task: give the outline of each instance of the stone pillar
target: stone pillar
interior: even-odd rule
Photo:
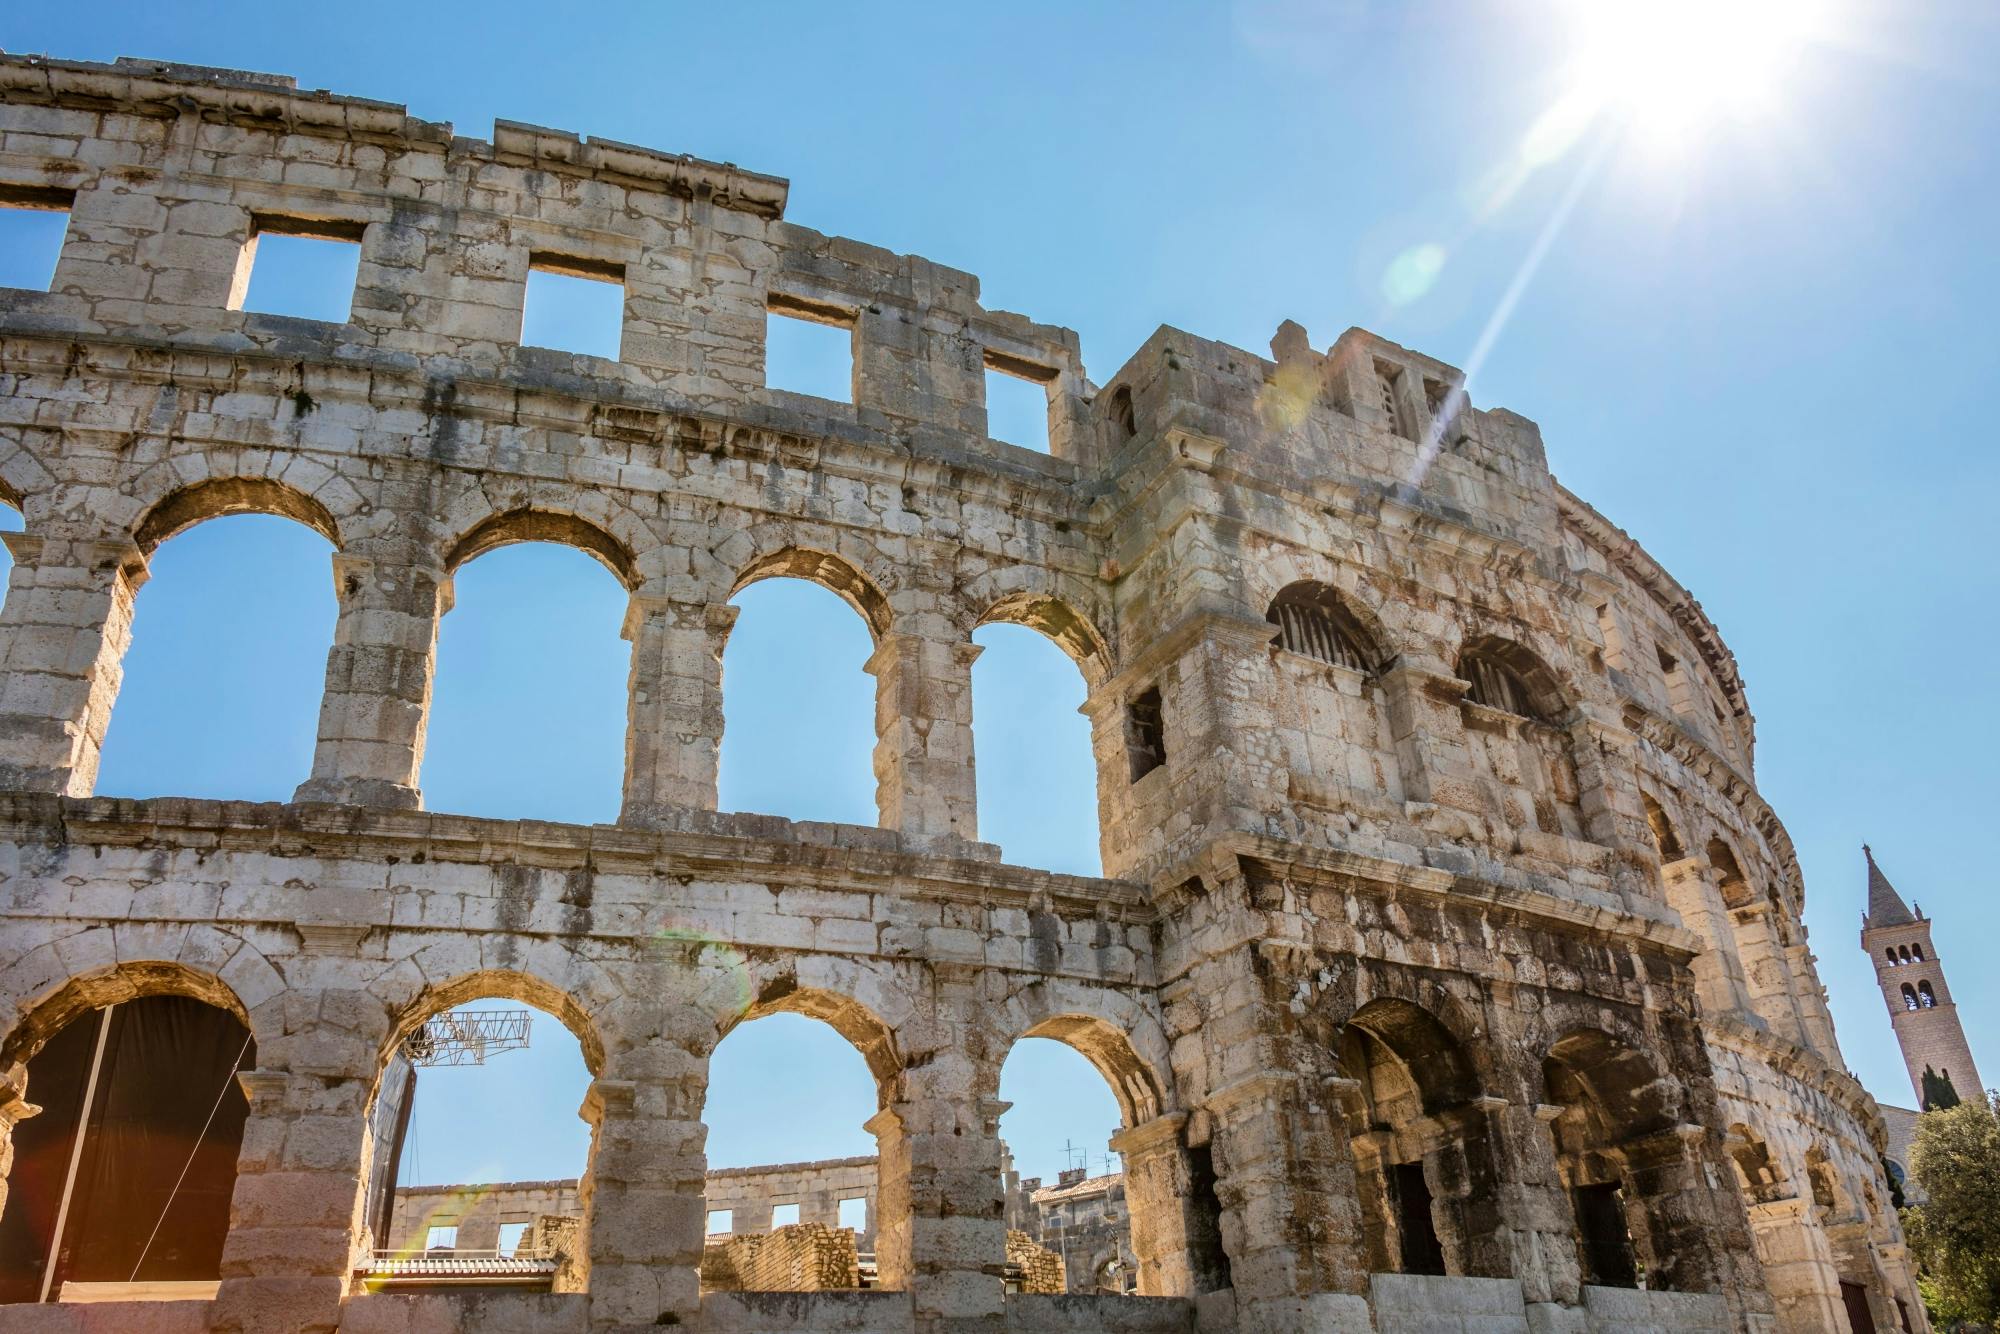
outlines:
[[[1706,947],[1691,964],[1702,1012],[1710,1017],[1733,1013],[1758,1023],[1738,953],[1734,925],[1715,885],[1704,873],[1700,858],[1687,857],[1662,867],[1668,902],[1685,926],[1699,936]]]
[[[1509,1106],[1502,1098],[1482,1096],[1429,1117],[1421,1124],[1424,1173],[1432,1198],[1436,1229],[1452,1273],[1470,1277],[1513,1278],[1513,1260],[1522,1248],[1499,1199],[1500,1166],[1495,1151],[1498,1115]]]
[[[1185,1113],[1167,1113],[1113,1135],[1109,1146],[1120,1155],[1125,1182],[1131,1248],[1138,1264],[1138,1292],[1145,1296],[1194,1296],[1228,1285],[1221,1245],[1220,1223],[1211,1181],[1198,1180],[1182,1142],[1188,1118]]]
[[[1770,901],[1761,899],[1748,906],[1733,910],[1731,915],[1751,1003],[1772,1032],[1795,1044],[1805,1045],[1805,1031],[1793,990],[1789,965]]]
[[[654,1327],[691,1321],[699,1311],[699,1271],[705,1235],[706,1128],[701,1119],[707,1063],[670,1044],[658,1043],[627,1063],[644,1076],[627,1080],[599,1078],[592,1083],[580,1114],[593,1125],[591,1164],[580,1189],[592,1324],[597,1329]]]
[[[293,799],[415,810],[422,805],[418,784],[430,706],[438,619],[450,606],[450,582],[440,571],[422,566],[336,552],[333,562],[339,608],[334,642],[330,650],[312,773]]]
[[[81,797],[93,792],[105,732],[121,681],[120,662],[130,642],[134,597],[148,574],[144,556],[129,543],[0,533],[14,558],[0,624],[0,787]]]
[[[1471,758],[1463,739],[1464,727],[1458,710],[1468,685],[1437,663],[1416,661],[1408,653],[1381,672],[1392,736],[1404,791],[1409,802],[1450,808],[1476,813],[1482,808]]]
[[[1628,1206],[1638,1212],[1634,1233],[1647,1267],[1648,1285],[1670,1291],[1723,1293],[1732,1312],[1770,1312],[1768,1289],[1756,1260],[1733,1169],[1723,1160],[1719,1138],[1696,1124],[1682,1124],[1626,1141],[1617,1147]]]
[[[901,1096],[865,1124],[877,1136],[880,1180],[876,1254],[881,1287],[912,1292],[918,1334],[1001,1329],[1003,1290],[999,1267],[1005,1260],[1005,1220],[998,1118],[1007,1105],[980,1092],[982,1086],[997,1082],[997,1069],[983,1079],[971,1057],[943,1051],[930,1063],[903,1073]]]
[[[1779,1328],[1785,1334],[1812,1334],[1841,1328],[1845,1315],[1839,1292],[1839,1276],[1826,1235],[1813,1219],[1808,1198],[1795,1197],[1747,1206],[1757,1255],[1771,1292]]]
[[[1807,1044],[1837,1069],[1844,1066],[1824,987],[1818,979],[1815,959],[1806,943],[1801,942],[1784,947],[1783,955]]]
[[[1325,1329],[1367,1328],[1366,1283],[1352,1153],[1346,1135],[1331,1116],[1311,1104],[1293,1071],[1259,1070],[1208,1096],[1202,1111],[1209,1120],[1223,1235],[1238,1312],[1255,1328],[1279,1334]]]
[[[1498,1172],[1497,1200],[1503,1224],[1497,1239],[1508,1253],[1507,1272],[1520,1283],[1527,1303],[1578,1302],[1582,1278],[1575,1234],[1574,1208],[1563,1181],[1550,1123],[1562,1114],[1562,1107],[1524,1102],[1510,1102],[1489,1109],[1488,1124]]]
[[[304,1073],[272,1068],[239,1073],[238,1080],[249,1103],[220,1269],[221,1284],[211,1323],[213,1330],[261,1330],[332,1331],[339,1325],[342,1301],[362,1245],[368,1134],[366,1103],[372,1080],[329,1078],[320,1070]]]
[[[624,797],[620,821],[627,824],[658,823],[670,808],[716,811],[719,753],[723,730],[722,655],[740,608],[726,603],[687,602],[635,593],[621,633],[632,643]]]
[[[952,840],[977,841],[977,829],[970,670],[981,649],[970,642],[950,642],[904,634],[884,634],[864,668],[877,679],[875,771],[881,826],[898,831],[921,846]]]

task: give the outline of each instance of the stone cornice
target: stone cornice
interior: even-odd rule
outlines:
[[[65,798],[36,793],[0,792],[0,838],[26,844],[240,851],[286,857],[328,857],[523,866],[643,876],[719,876],[756,879],[809,878],[820,887],[925,899],[1023,908],[1047,903],[1074,920],[1104,914],[1123,924],[1144,924],[1156,915],[1142,887],[1129,882],[1075,877],[992,862],[903,851],[894,832],[838,825],[798,825],[771,817],[752,817],[757,824],[783,826],[804,837],[756,836],[485,819],[425,812],[311,804],[248,803],[187,799]],[[722,826],[732,817],[710,816]]]
[[[1697,935],[1677,924],[1609,907],[1565,899],[1543,891],[1482,881],[1436,869],[1340,850],[1322,849],[1249,833],[1232,833],[1213,840],[1198,854],[1155,879],[1155,894],[1163,894],[1218,857],[1261,866],[1267,873],[1292,881],[1373,892],[1393,899],[1409,895],[1444,905],[1474,905],[1524,924],[1575,934],[1588,934],[1644,946],[1677,961],[1686,963],[1701,951]]]
[[[1826,1096],[1856,1120],[1878,1155],[1887,1153],[1887,1138],[1878,1103],[1850,1072],[1835,1067],[1815,1052],[1725,1016],[1702,1017],[1703,1032],[1710,1044],[1753,1060]]]
[[[116,112],[157,119],[193,114],[214,122],[327,138],[395,144],[406,150],[486,159],[584,179],[595,179],[707,201],[762,217],[782,217],[790,184],[784,179],[702,159],[498,119],[490,143],[455,135],[451,124],[411,118],[404,105],[318,91],[299,91],[289,77],[148,61],[122,60],[116,64],[54,60],[38,56],[0,56],[0,101],[73,107],[97,113]]]
[[[1637,701],[1625,697],[1622,702],[1624,724],[1635,736],[1671,754],[1710,781],[1716,791],[1737,806],[1748,823],[1766,839],[1795,900],[1797,909],[1802,915],[1805,899],[1802,873],[1790,835],[1775,811],[1757,790],[1752,780],[1692,732]]]
[[[1737,662],[1699,602],[1632,537],[1558,482],[1555,486],[1560,517],[1652,598],[1693,641],[1754,738],[1754,723]]]

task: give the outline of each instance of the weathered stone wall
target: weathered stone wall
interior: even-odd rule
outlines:
[[[725,1239],[711,1238],[706,1245],[700,1270],[703,1292],[809,1292],[858,1289],[861,1284],[853,1230],[812,1223],[786,1225],[766,1233],[738,1234]]]
[[[399,1310],[448,1327],[455,1307],[351,1298],[372,1094],[386,1057],[430,1013],[485,994],[541,1005],[577,1033],[593,1077],[579,1277],[588,1294],[531,1311],[598,1327],[987,1330],[1099,1319],[1084,1298],[1005,1300],[998,1068],[1019,1036],[1069,1041],[1114,1087],[1141,1293],[1122,1320],[1268,1332],[1368,1325],[1374,1274],[1512,1283],[1538,1328],[1609,1328],[1698,1305],[1739,1330],[1842,1328],[1828,1277],[1866,1275],[1878,1306],[1911,1292],[1880,1169],[1880,1120],[1842,1064],[1800,919],[1804,889],[1785,829],[1754,788],[1754,728],[1734,661],[1697,603],[1635,544],[1551,478],[1533,422],[1464,403],[1455,369],[1353,329],[1322,351],[1287,323],[1265,357],[1164,327],[1099,389],[1085,378],[1070,332],[983,307],[970,275],[784,223],[785,183],[730,167],[502,122],[490,142],[264,75],[0,57],[0,200],[71,210],[51,291],[0,293],[0,494],[25,516],[0,625],[0,1120],[25,1114],[24,1063],[59,1026],[112,999],[175,990],[227,1007],[251,1026],[258,1052],[219,1298],[201,1315],[214,1329],[374,1327]],[[313,767],[285,806],[93,797],[99,749],[152,551],[195,522],[243,510],[288,515],[331,541],[339,603]],[[436,634],[459,565],[521,539],[565,541],[595,555],[630,592],[630,721],[620,822],[592,829],[424,812],[420,775]],[[733,1025],[781,1009],[825,1019],[859,1048],[879,1084],[876,1252],[889,1300],[700,1298],[707,1056]],[[783,574],[823,583],[861,614],[876,644],[878,829],[716,813],[722,653],[744,585]],[[995,619],[1034,625],[1071,653],[1088,684],[1106,879],[1013,868],[978,839],[970,689],[973,628]],[[356,239],[361,272],[345,324],[243,313],[257,235],[310,229]],[[518,346],[523,285],[534,264],[619,278],[626,311],[617,361]],[[829,404],[763,386],[768,311],[804,313],[852,328],[855,402]],[[1047,386],[1050,455],[986,439],[982,373],[995,366]],[[1296,638],[1270,618],[1301,587],[1346,646]],[[1674,1293],[1621,1296],[1592,1276],[1624,1264]],[[1778,1216],[1808,1235],[1802,1256],[1772,1249]]]
[[[1025,1232],[1009,1229],[1006,1234],[1006,1263],[1018,1272],[1019,1292],[1031,1294],[1062,1294],[1068,1290],[1063,1260],[1059,1255],[1038,1243]]]
[[[770,1231],[773,1208],[785,1204],[798,1204],[798,1221],[841,1228],[840,1203],[850,1200],[864,1200],[865,1225],[858,1230],[857,1243],[862,1253],[874,1250],[877,1207],[878,1160],[872,1156],[711,1170],[706,1179],[706,1207],[709,1211],[728,1210],[732,1215],[732,1231],[741,1233]]]
[[[423,1251],[431,1226],[448,1223],[457,1227],[457,1248],[473,1250],[495,1249],[503,1224],[519,1223],[531,1225],[542,1216],[581,1215],[577,1180],[555,1180],[474,1185],[400,1186],[395,1189],[390,1236],[376,1239],[378,1250]]]

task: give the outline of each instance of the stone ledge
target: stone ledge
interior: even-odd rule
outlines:
[[[589,868],[627,874],[813,875],[820,887],[1026,908],[1044,897],[1080,917],[1107,908],[1121,922],[1150,922],[1155,911],[1142,886],[1123,881],[1080,877],[905,848],[898,834],[873,828],[701,813],[714,819],[712,832],[668,831],[609,825],[576,825],[346,806],[237,802],[181,798],[69,798],[40,793],[0,791],[0,837],[19,843],[231,850],[287,856],[336,856],[482,864],[515,863],[549,869]],[[731,830],[730,821],[744,821],[750,828]]]

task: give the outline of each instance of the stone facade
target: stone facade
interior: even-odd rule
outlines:
[[[230,1229],[213,1302],[0,1314],[5,1329],[428,1330],[1337,1330],[1445,1328],[1847,1330],[1839,1284],[1862,1284],[1880,1329],[1913,1289],[1886,1193],[1876,1106],[1844,1070],[1800,920],[1804,889],[1785,829],[1753,785],[1753,724],[1733,658],[1695,600],[1626,535],[1552,479],[1534,422],[1465,403],[1454,368],[1354,329],[1321,350],[1289,322],[1264,356],[1163,327],[1100,387],[1086,379],[1071,332],[982,306],[972,275],[784,222],[785,182],[726,166],[502,121],[484,142],[377,104],[231,71],[0,58],[0,202],[69,210],[51,290],[0,294],[0,493],[25,515],[0,626],[0,1123],[29,1114],[24,1064],[59,1027],[115,999],[185,992],[238,1014],[257,1041]],[[357,1295],[371,1100],[385,1061],[427,1015],[490,994],[542,1007],[576,1032],[592,1075],[578,1293]],[[93,797],[97,758],[152,551],[195,522],[243,510],[288,515],[332,541],[339,606],[313,766],[287,805]],[[419,787],[436,631],[460,564],[522,539],[575,544],[630,590],[630,729],[621,820],[587,828],[426,812]],[[857,1046],[879,1083],[878,1293],[701,1295],[708,1055],[735,1024],[783,1009],[823,1019]],[[716,813],[722,650],[744,585],[781,574],[819,581],[850,603],[876,639],[878,829]],[[1007,1295],[997,1079],[1010,1043],[1029,1034],[1070,1042],[1113,1086],[1140,1297]],[[1037,627],[1073,656],[1089,688],[1105,879],[1007,866],[977,835],[970,682],[974,627],[998,619]],[[342,325],[243,312],[258,236],[290,231],[358,244],[359,282]],[[524,281],[535,265],[620,281],[625,313],[618,361],[518,346]],[[768,314],[803,313],[852,331],[854,403],[829,403],[764,387]],[[982,376],[993,368],[1045,386],[1050,453],[987,439]]]

